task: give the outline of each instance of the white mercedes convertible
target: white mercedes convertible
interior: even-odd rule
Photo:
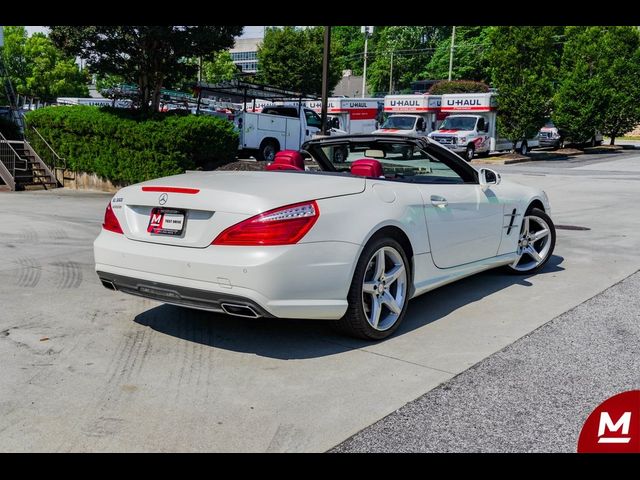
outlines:
[[[411,298],[466,276],[499,266],[517,274],[531,274],[541,269],[552,255],[556,236],[547,195],[541,190],[506,181],[496,172],[487,168],[475,169],[457,155],[429,139],[388,135],[353,135],[310,140],[299,151],[283,150],[264,171],[229,171],[191,172],[127,186],[116,193],[106,208],[103,229],[94,244],[96,271],[104,287],[168,303],[244,317],[306,318],[332,320],[343,331],[362,338],[377,340],[390,336],[401,323]]]

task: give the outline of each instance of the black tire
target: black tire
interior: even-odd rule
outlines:
[[[261,144],[259,149],[256,155],[256,160],[263,161],[271,162],[275,159],[275,155],[280,149],[278,143],[274,140],[269,139],[265,139]]]
[[[365,247],[358,261],[347,297],[348,307],[344,316],[334,323],[334,327],[340,331],[354,337],[369,340],[382,340],[392,335],[400,325],[405,315],[409,301],[410,283],[412,279],[409,261],[403,248],[395,239],[388,237],[373,237]],[[406,282],[404,300],[401,311],[394,323],[384,330],[375,329],[369,324],[365,310],[363,296],[363,283],[368,272],[367,268],[372,260],[374,254],[384,247],[389,247],[399,253],[403,261],[406,273]]]
[[[523,142],[522,140],[521,146],[519,150],[519,153],[522,155],[526,155],[528,152],[528,144],[526,140],[524,140]]]
[[[464,158],[467,162],[471,162],[473,160],[475,153],[475,147],[473,144],[469,144],[466,148]]]
[[[504,270],[509,273],[517,275],[530,275],[538,272],[545,266],[553,254],[556,242],[556,233],[555,226],[551,218],[542,210],[538,208],[530,208],[525,213],[523,219],[529,215],[531,215],[539,217],[546,222],[549,227],[550,233],[550,246],[544,258],[544,260],[533,268],[526,270],[516,270],[512,264],[504,266]]]

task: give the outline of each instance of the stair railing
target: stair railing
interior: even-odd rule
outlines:
[[[4,136],[0,131],[0,160],[13,177],[15,177],[15,171],[26,171],[28,166],[28,162],[20,157],[9,141]]]
[[[56,172],[56,179],[62,183],[61,179],[57,179],[57,171],[62,171],[63,177],[64,179],[64,172],[67,168],[67,164],[66,159],[60,156],[47,141],[38,130],[35,126],[29,124],[25,116],[23,115],[25,123],[25,140],[31,145],[33,150],[37,150],[32,145],[43,146],[43,149],[38,148],[38,154],[40,158],[51,171]]]

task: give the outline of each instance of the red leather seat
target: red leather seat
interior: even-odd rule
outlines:
[[[305,170],[304,159],[300,152],[293,150],[283,150],[276,153],[273,163],[267,165],[266,170],[270,171],[279,170],[288,170],[303,171]]]
[[[370,177],[378,178],[384,175],[381,163],[379,161],[371,159],[360,159],[353,162],[350,170],[351,174],[359,176]]]

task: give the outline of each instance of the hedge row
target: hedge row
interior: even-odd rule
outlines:
[[[188,115],[158,114],[148,119],[124,110],[86,106],[59,106],[43,108],[27,114],[27,124],[35,126],[58,154],[67,160],[68,168],[78,171],[95,173],[116,183],[133,183],[183,172],[187,169],[219,165],[233,161],[237,152],[238,138],[231,122],[213,117]],[[37,152],[44,148],[33,134],[29,136]]]
[[[428,93],[436,95],[462,93],[472,93],[489,92],[489,87],[484,83],[475,81],[459,80],[453,81],[441,81],[433,84]]]

